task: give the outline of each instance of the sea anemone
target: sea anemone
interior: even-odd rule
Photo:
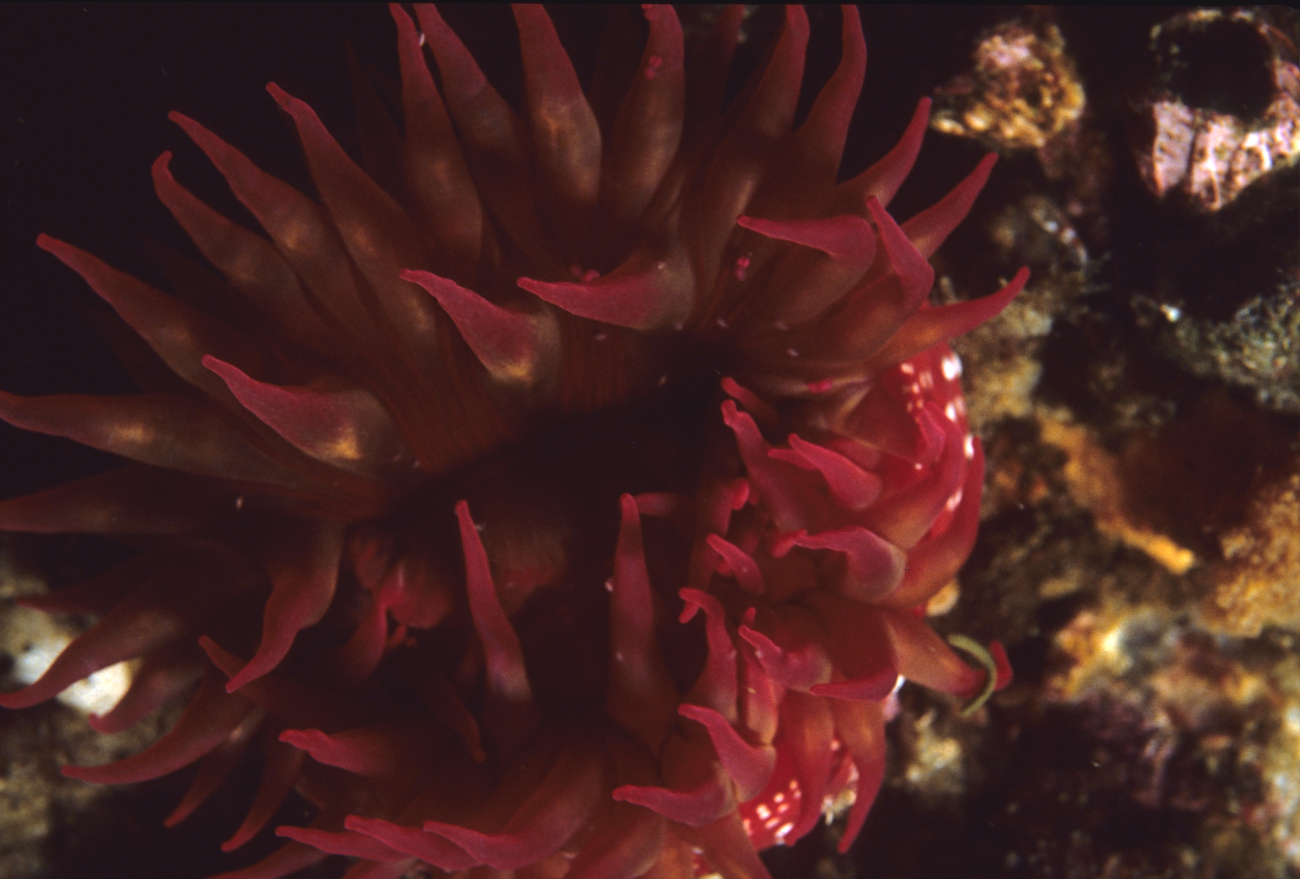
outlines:
[[[188,700],[173,729],[148,749],[111,765],[65,768],[71,777],[116,785],[199,766],[170,823],[190,815],[250,751],[262,752],[262,782],[227,851],[255,836],[294,789],[318,809],[309,827],[281,826],[284,848],[225,879],[285,876],[332,853],[358,858],[348,877],[399,877],[421,863],[457,877],[765,877],[757,850],[808,834],[831,801],[852,799],[842,846],[855,838],[883,779],[886,703],[903,678],[975,701],[1009,679],[1004,653],[961,641],[982,663],[969,667],[923,622],[924,603],[956,573],[974,543],[984,463],[967,426],[956,357],[944,343],[995,315],[1025,284],[1025,272],[993,296],[936,308],[926,302],[935,274],[926,259],[966,214],[993,166],[988,157],[946,198],[899,226],[885,208],[913,164],[927,121],[925,100],[894,150],[858,176],[836,180],[867,57],[856,10],[844,8],[840,64],[795,128],[809,22],[796,6],[751,82],[724,107],[727,73],[743,14],[730,7],[689,56],[672,7],[646,6],[644,47],[612,45],[585,93],[545,11],[516,7],[524,84],[520,108],[502,99],[434,8],[394,9],[401,69],[399,130],[371,88],[364,163],[354,162],[301,100],[267,87],[298,131],[318,200],[270,176],[194,119],[173,114],[262,229],[254,232],[218,214],[172,178],[169,152],[153,165],[155,191],[217,273],[176,255],[162,258],[177,295],[161,292],[70,245],[42,236],[38,243],[81,275],[143,342],[130,351],[143,392],[128,396],[0,397],[0,417],[23,429],[58,435],[129,459],[120,468],[0,505],[0,527],[14,531],[114,535],[133,549],[118,567],[27,604],[48,612],[100,614],[35,683],[0,698],[6,708],[33,706],[107,665],[138,661],[130,691],[92,726],[120,731],[171,700]]]

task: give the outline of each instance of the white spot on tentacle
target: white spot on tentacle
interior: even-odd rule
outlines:
[[[950,512],[955,511],[960,504],[963,496],[963,488],[958,488],[948,500],[945,505],[945,508]]]
[[[962,375],[962,368],[961,361],[955,353],[949,352],[942,357],[941,364],[942,373],[945,379],[952,381],[958,378]]]

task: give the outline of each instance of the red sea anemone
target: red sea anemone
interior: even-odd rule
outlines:
[[[250,750],[263,753],[263,781],[228,850],[254,836],[295,788],[319,810],[308,827],[277,827],[287,846],[230,878],[282,877],[333,852],[358,858],[348,877],[399,877],[421,863],[457,877],[765,877],[755,850],[804,836],[836,795],[853,794],[844,846],[859,830],[883,777],[885,701],[903,678],[969,699],[1005,683],[1009,671],[997,645],[975,670],[927,627],[918,609],[956,572],[974,541],[983,468],[979,445],[967,432],[957,361],[944,342],[995,315],[1024,285],[1025,273],[987,299],[932,308],[929,256],[966,213],[992,167],[988,159],[942,201],[899,226],[885,208],[914,161],[926,123],[926,101],[894,150],[859,176],[837,183],[840,155],[866,67],[857,13],[844,10],[841,63],[796,128],[808,20],[792,7],[766,62],[725,108],[726,75],[742,14],[729,8],[689,57],[672,7],[646,7],[644,47],[606,52],[587,95],[542,8],[517,7],[524,85],[520,109],[501,99],[436,10],[395,8],[401,65],[400,131],[373,102],[364,168],[339,147],[308,106],[272,84],[268,90],[297,128],[318,200],[270,176],[190,117],[172,116],[217,167],[261,231],[230,222],[176,182],[165,153],[153,167],[157,194],[217,272],[170,259],[178,295],[165,294],[58,240],[38,243],[83,276],[148,347],[139,395],[0,398],[0,416],[17,427],[70,438],[129,459],[121,468],[0,505],[0,526],[15,531],[119,535],[135,553],[113,570],[29,604],[47,611],[102,614],[33,685],[0,698],[11,709],[35,705],[96,670],[138,658],[132,689],[95,726],[120,730],[172,699],[189,699],[173,730],[145,751],[108,766],[67,768],[68,775],[106,784],[147,780],[198,762],[198,774],[172,819],[188,816]]]

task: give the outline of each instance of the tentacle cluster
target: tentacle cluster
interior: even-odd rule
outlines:
[[[104,767],[68,767],[67,775],[105,784],[147,780],[197,762],[193,785],[168,822],[190,815],[251,748],[264,754],[263,782],[227,851],[255,836],[294,788],[320,809],[310,826],[277,828],[287,846],[225,879],[279,878],[331,853],[358,858],[350,879],[399,877],[420,861],[450,876],[589,877],[765,877],[756,850],[806,835],[834,797],[853,792],[845,847],[858,832],[883,777],[885,701],[903,678],[966,698],[1007,681],[1005,655],[992,648],[996,680],[964,663],[925,625],[918,608],[955,574],[974,542],[984,462],[967,429],[956,358],[944,342],[995,315],[1025,284],[1024,272],[993,297],[931,308],[929,256],[966,213],[992,168],[987,159],[950,196],[900,226],[885,208],[913,164],[927,120],[926,101],[893,152],[857,177],[837,183],[841,153],[867,60],[856,11],[844,9],[841,63],[800,125],[794,125],[809,27],[793,7],[765,64],[730,108],[721,99],[741,12],[729,8],[690,59],[672,7],[648,6],[643,51],[614,50],[585,94],[545,11],[517,7],[526,101],[518,111],[502,99],[434,8],[396,8],[403,122],[367,128],[364,170],[338,146],[309,107],[272,84],[268,90],[299,131],[319,202],[276,180],[194,120],[173,114],[262,228],[250,231],[219,215],[174,180],[167,153],[153,167],[156,192],[219,275],[177,258],[166,264],[180,295],[164,294],[71,246],[42,236],[38,243],[83,276],[144,343],[137,396],[0,398],[0,417],[128,458],[123,468],[0,505],[0,527],[127,536],[141,549],[117,569],[28,604],[48,612],[102,614],[34,684],[0,698],[6,708],[33,706],[104,666],[137,658],[133,686],[96,727],[120,730],[171,700],[189,697],[175,728],[146,751]]]

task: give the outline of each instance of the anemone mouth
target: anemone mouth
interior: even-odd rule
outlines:
[[[396,8],[405,129],[380,124],[375,147],[390,160],[366,170],[341,149],[309,106],[273,84],[267,89],[298,130],[319,202],[272,177],[196,121],[173,113],[262,229],[258,233],[223,218],[175,181],[165,153],[152,168],[158,195],[220,274],[239,316],[221,318],[133,279],[74,247],[42,236],[38,243],[81,274],[141,338],[162,378],[135,397],[0,398],[0,416],[21,427],[69,437],[135,461],[119,470],[0,506],[0,524],[13,529],[145,536],[143,551],[103,577],[33,604],[54,612],[88,608],[105,614],[33,684],[0,700],[22,708],[121,658],[144,657],[143,671],[121,704],[97,723],[117,729],[201,681],[173,730],[148,750],[108,766],[68,769],[89,782],[139,782],[199,761],[202,767],[175,820],[191,812],[253,743],[265,753],[263,784],[229,847],[248,841],[294,786],[321,808],[310,826],[277,828],[291,842],[259,865],[226,877],[279,877],[332,853],[359,858],[349,877],[397,876],[421,862],[457,876],[484,868],[560,877],[692,876],[706,866],[734,879],[766,875],[754,849],[807,834],[828,798],[853,790],[846,846],[860,828],[883,777],[885,701],[903,678],[964,697],[1005,685],[1010,672],[996,647],[968,667],[916,612],[971,551],[984,463],[966,423],[958,363],[945,341],[995,315],[1025,284],[1025,272],[992,297],[932,308],[930,255],[965,214],[992,168],[987,159],[945,199],[900,226],[885,208],[915,160],[929,105],[923,101],[897,148],[858,177],[836,178],[866,60],[857,12],[844,7],[841,63],[796,127],[809,21],[792,6],[764,64],[724,113],[721,104],[742,12],[725,10],[690,65],[672,7],[645,7],[648,33],[616,101],[589,100],[543,9],[517,7],[525,99],[514,108],[494,91],[460,39],[432,8]]]
[[[606,645],[590,633],[608,631],[608,588],[619,530],[619,499],[623,494],[695,496],[715,457],[726,452],[718,410],[722,395],[712,361],[697,355],[692,363],[676,344],[672,375],[634,399],[591,412],[565,416],[541,416],[527,437],[410,490],[385,517],[353,526],[359,531],[379,531],[395,540],[391,564],[401,566],[403,557],[438,567],[449,582],[464,581],[452,507],[463,498],[472,510],[497,579],[503,608],[519,633],[527,666],[539,700],[554,707],[593,709],[600,704],[607,682]],[[646,533],[653,583],[680,582],[689,562],[690,544],[663,527]],[[697,624],[671,638],[674,678],[683,689],[698,676],[704,653]],[[465,631],[471,624],[463,613],[455,622]],[[736,469],[734,452],[725,468]]]

